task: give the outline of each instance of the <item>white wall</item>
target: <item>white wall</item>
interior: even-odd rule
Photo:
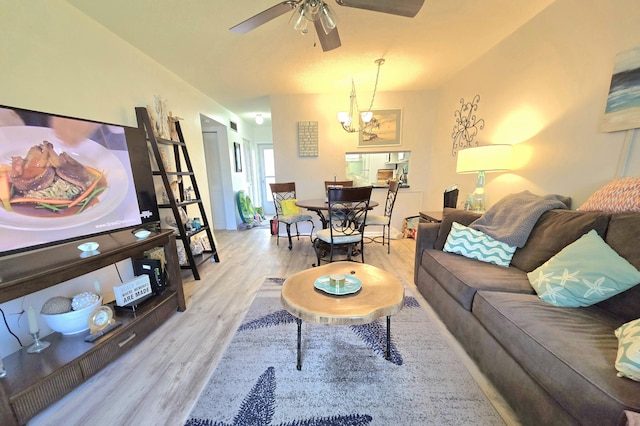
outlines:
[[[168,101],[169,110],[184,119],[181,124],[193,165],[203,198],[209,200],[206,176],[206,169],[200,120],[201,113],[226,126],[230,120],[238,123],[238,133],[229,130],[227,143],[232,147],[234,141],[241,142],[243,137],[250,138],[253,132],[252,126],[191,86],[65,2],[56,0],[39,3],[0,0],[0,23],[3,29],[3,36],[0,40],[0,62],[4,77],[0,82],[1,104],[137,127],[134,107],[153,103],[155,94]],[[233,176],[233,191],[245,184],[240,176]],[[208,202],[206,202],[207,214],[211,215]]]
[[[295,181],[298,199],[324,198],[324,180],[332,180],[335,174],[338,180],[344,180],[346,169],[345,152],[372,152],[390,149],[395,150],[411,151],[410,175],[409,180],[412,191],[425,191],[429,183],[431,164],[431,145],[434,138],[437,98],[435,92],[378,92],[376,96],[374,109],[386,109],[399,108],[403,109],[401,146],[370,148],[358,148],[358,133],[349,134],[344,131],[337,119],[337,113],[348,107],[349,100],[348,93],[324,95],[280,95],[272,96],[273,139],[275,153],[276,179],[280,181]],[[297,143],[297,121],[318,121],[319,151],[318,157],[299,157]]]
[[[169,108],[174,114],[184,118],[181,123],[207,212],[210,218],[209,195],[200,120],[200,113],[227,125],[231,119],[239,124],[239,134],[229,135],[226,143],[231,146],[234,140],[241,141],[244,134],[248,138],[252,131],[250,125],[191,86],[63,1],[51,0],[44,2],[17,2],[9,0],[0,0],[0,27],[3,35],[0,39],[0,67],[2,74],[0,81],[0,104],[130,126],[137,126],[134,108],[152,103],[156,94],[168,101]],[[20,299],[10,305],[2,304],[7,308],[9,325],[27,344],[31,343],[25,316],[20,314],[26,302],[38,310],[49,294],[42,294]],[[74,292],[78,289],[92,290],[94,278],[112,283],[118,279],[114,267],[67,283],[65,292]],[[2,326],[0,330],[0,356],[5,356],[20,348]],[[234,175],[233,184],[242,179]],[[233,162],[228,156],[224,161]],[[189,215],[198,216],[194,211]]]
[[[498,143],[515,144],[515,169],[505,174],[486,174],[490,205],[507,194],[527,189],[538,194],[557,193],[573,197],[573,209],[577,207],[615,175],[626,132],[600,133],[597,127],[604,108],[616,53],[640,45],[640,10],[637,0],[557,0],[481,58],[454,76],[437,91],[419,92],[378,93],[374,108],[403,108],[403,150],[411,150],[410,181],[412,190],[424,192],[422,210],[438,210],[442,208],[442,191],[455,182],[460,185],[460,203],[475,187],[475,176],[455,174],[456,157],[451,154],[454,113],[460,106],[460,99],[470,100],[477,94],[481,96],[476,116],[486,122],[476,138],[481,144]],[[359,151],[356,135],[347,135],[336,121],[336,113],[348,105],[347,93],[330,95],[284,95],[271,97],[277,180],[296,180],[299,197],[316,198],[322,196],[321,181],[334,175],[344,178],[344,151]],[[314,120],[319,122],[320,155],[316,158],[297,157],[297,121]],[[634,141],[628,161],[627,176],[640,176],[640,141]]]
[[[557,193],[573,197],[573,208],[579,207],[591,194],[614,176],[626,132],[600,133],[598,127],[605,105],[616,53],[640,45],[640,8],[637,0],[558,0],[477,61],[451,79],[441,90],[435,142],[432,146],[433,168],[429,176],[433,183],[426,198],[429,210],[440,206],[441,189],[455,181],[461,185],[460,195],[463,199],[475,186],[475,175],[455,175],[456,157],[451,156],[451,130],[454,124],[453,113],[459,106],[460,97],[469,100],[477,93],[482,97],[476,115],[486,121],[477,138],[482,144],[501,143],[515,144],[516,168],[509,174],[487,174],[487,187],[491,204],[505,195],[527,189],[538,194]],[[640,176],[640,141],[636,141],[629,161],[628,176]]]

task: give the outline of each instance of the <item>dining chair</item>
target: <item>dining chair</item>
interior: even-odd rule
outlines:
[[[353,181],[351,180],[349,181],[325,181],[325,193],[330,186],[337,186],[345,188],[348,187],[353,187]]]
[[[301,235],[298,228],[298,223],[307,221],[311,223],[312,228],[309,234],[311,240],[315,226],[311,216],[307,214],[301,214],[298,207],[295,204],[297,201],[296,195],[295,182],[290,182],[286,183],[270,183],[276,214],[277,222],[277,245],[279,245],[280,232],[279,231],[280,223],[285,223],[289,245],[288,246],[290,251],[292,247],[291,224],[295,225],[296,232],[296,236],[298,240]]]
[[[390,180],[383,215],[375,215],[371,214],[366,217],[365,228],[371,226],[382,226],[382,233],[381,237],[379,236],[368,239],[373,242],[378,242],[378,239],[382,238],[382,245],[385,246],[385,230],[386,232],[386,242],[389,255],[390,251],[390,242],[391,220],[392,214],[400,184],[398,180]]]
[[[319,265],[328,248],[328,262],[332,262],[335,250],[339,248],[346,248],[346,260],[351,260],[355,249],[359,248],[363,264],[364,262],[364,246],[363,242],[364,228],[372,191],[372,186],[362,187],[328,188],[328,207],[329,217],[328,228],[317,231],[314,243],[314,247]]]
[[[328,201],[328,194],[327,192],[328,188],[334,187],[339,188],[346,188],[353,187],[353,181],[339,181],[333,180],[335,181],[326,181],[324,182],[325,186],[325,200]]]

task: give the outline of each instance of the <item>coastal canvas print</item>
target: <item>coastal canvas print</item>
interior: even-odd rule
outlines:
[[[400,137],[401,127],[401,109],[389,109],[387,110],[373,110],[373,117],[370,122],[366,124],[360,120],[360,127],[362,130],[359,134],[359,147],[384,146],[401,145]]]
[[[601,130],[604,132],[610,132],[638,128],[640,127],[640,46],[635,48],[622,52],[617,55],[612,77],[604,115],[601,124]]]

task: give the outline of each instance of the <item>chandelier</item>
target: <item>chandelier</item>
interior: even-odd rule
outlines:
[[[333,12],[325,2],[321,0],[302,0],[294,12],[289,22],[293,21],[293,28],[297,31],[299,31],[304,34],[308,33],[307,26],[309,21],[314,22],[320,21],[325,34],[329,34],[336,26],[336,18]]]
[[[373,114],[372,109],[377,89],[379,74],[381,65],[385,63],[385,59],[377,59],[375,62],[378,66],[374,89],[370,104],[368,110],[360,113],[360,119],[364,125],[363,128],[360,128],[360,122],[356,123],[356,127],[354,127],[354,120],[358,120],[357,115],[359,111],[356,94],[355,85],[352,78],[352,86],[350,96],[350,103],[349,112],[338,112],[338,119],[345,131],[351,133],[363,131],[373,118]]]

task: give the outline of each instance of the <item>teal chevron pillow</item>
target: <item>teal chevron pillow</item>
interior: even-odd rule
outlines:
[[[638,319],[627,323],[615,330],[615,334],[618,339],[618,350],[615,365],[616,370],[618,370],[617,377],[626,377],[636,381],[640,381],[640,319]]]
[[[516,248],[499,241],[480,231],[467,227],[454,221],[445,243],[443,251],[459,254],[469,258],[471,258],[501,266],[509,266]]]
[[[533,271],[527,274],[529,281],[536,292],[541,299],[556,306],[571,307],[578,307],[589,306],[607,299],[628,289],[640,283],[640,272],[625,259],[620,256],[599,236],[595,230],[591,230],[573,243],[568,245],[542,265]]]

